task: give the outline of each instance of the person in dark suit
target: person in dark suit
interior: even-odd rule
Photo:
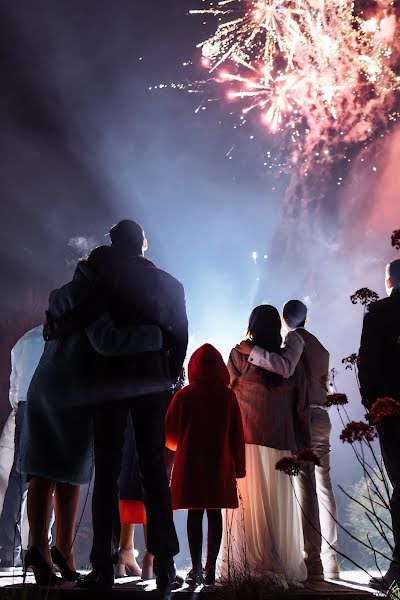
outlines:
[[[371,304],[364,318],[360,349],[358,356],[358,367],[363,405],[369,410],[377,398],[391,397],[400,402],[400,259],[388,263],[386,267],[386,289],[388,297]],[[382,578],[371,578],[370,586],[386,590],[394,580],[400,583],[400,454],[399,449],[400,427],[400,416],[386,416],[377,426],[382,456],[387,473],[393,487],[393,492],[390,501],[394,546],[392,560],[387,573]]]
[[[163,343],[162,351],[147,353],[147,357],[106,358],[101,366],[110,384],[97,392],[103,401],[96,407],[94,419],[95,457],[95,478],[92,509],[94,534],[91,556],[93,570],[80,584],[86,587],[111,587],[114,579],[113,562],[117,550],[112,543],[115,519],[118,519],[118,480],[121,468],[124,433],[128,414],[132,417],[140,470],[142,475],[148,526],[147,547],[153,556],[158,588],[162,598],[168,598],[175,576],[173,557],[180,550],[173,522],[171,500],[164,460],[165,430],[165,416],[172,388],[180,374],[187,349],[188,329],[183,285],[168,273],[158,268],[144,257],[147,243],[142,227],[134,221],[122,220],[110,230],[111,245],[96,250],[96,260],[92,262],[98,277],[96,284],[86,300],[76,309],[54,323],[50,314],[46,336],[64,335],[93,321],[106,306],[116,323],[135,325],[156,324],[162,329]]]

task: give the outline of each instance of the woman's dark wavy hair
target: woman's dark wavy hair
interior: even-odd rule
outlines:
[[[280,333],[281,329],[281,321],[279,313],[276,308],[271,305],[258,305],[252,312],[250,316],[247,331],[247,337],[256,345],[270,352],[281,353],[282,338]],[[283,377],[277,374],[268,371],[264,371],[266,380],[268,386],[273,387],[280,385],[283,381]]]

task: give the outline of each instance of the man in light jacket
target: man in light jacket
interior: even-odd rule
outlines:
[[[320,460],[320,466],[316,467],[308,462],[299,475],[305,552],[309,580],[335,579],[339,578],[339,572],[336,552],[338,547],[337,534],[337,511],[330,473],[330,443],[331,423],[326,405],[327,385],[329,366],[329,353],[314,335],[305,330],[307,315],[307,307],[300,300],[290,300],[283,306],[283,320],[289,330],[282,354],[270,353],[255,345],[248,358],[249,362],[264,369],[277,373],[287,378],[292,375],[301,356],[307,375],[307,390],[310,407],[311,429],[311,444]]]
[[[9,398],[15,418],[15,443],[14,458],[8,481],[0,521],[0,571],[11,570],[22,566],[21,557],[21,522],[25,507],[28,485],[26,481],[26,477],[19,472],[19,459],[20,437],[25,411],[27,391],[44,349],[43,326],[40,325],[25,333],[16,343],[11,352],[11,368]]]

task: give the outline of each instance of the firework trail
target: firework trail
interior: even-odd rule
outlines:
[[[355,143],[368,143],[375,133],[397,119],[396,98],[400,80],[395,71],[398,56],[395,43],[398,35],[395,2],[387,0],[379,0],[370,8],[357,11],[353,3],[348,0],[222,0],[200,10],[191,10],[192,14],[210,15],[219,21],[215,34],[199,44],[203,58],[202,62],[214,79],[228,88],[227,94],[228,100],[240,102],[242,114],[258,113],[261,120],[271,131],[282,133],[293,164],[302,163],[303,173],[317,163],[328,163],[339,158],[346,158],[346,150]]]

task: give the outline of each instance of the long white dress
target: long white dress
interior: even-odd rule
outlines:
[[[281,458],[290,454],[290,450],[279,450],[258,445],[246,444],[246,477],[238,481],[239,509],[224,511],[224,525],[223,538],[218,563],[218,571],[220,579],[241,580],[249,577],[266,580],[285,588],[289,585],[295,585],[307,579],[307,572],[304,560],[304,548],[300,506],[296,499],[294,478],[275,469],[276,462]]]

